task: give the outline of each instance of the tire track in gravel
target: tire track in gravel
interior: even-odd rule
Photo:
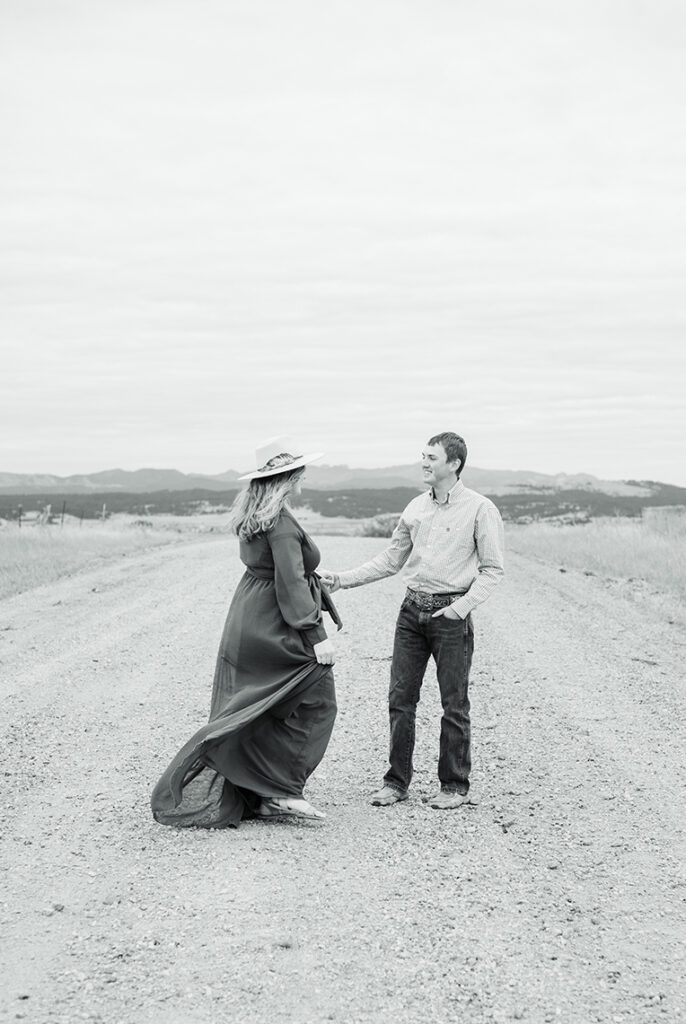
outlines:
[[[473,672],[474,786],[481,803],[458,812],[434,812],[422,802],[435,788],[439,707],[434,675],[427,674],[418,720],[415,780],[410,801],[393,809],[373,809],[367,801],[385,769],[387,678],[395,617],[403,587],[397,578],[336,596],[346,630],[337,636],[339,716],[328,754],[312,780],[308,794],[329,813],[326,824],[254,822],[226,832],[175,832],[152,823],[147,803],[150,788],[173,752],[206,717],[216,650],[228,603],[241,571],[232,541],[215,540],[158,549],[1,603],[0,655],[4,760],[2,968],[9,981],[0,1017],[58,1024],[80,1020],[115,1024],[243,1022],[397,1022],[487,1021],[652,1022],[682,1019],[684,1002],[679,963],[683,916],[682,841],[684,727],[676,713],[683,697],[682,630],[614,593],[608,582],[511,556],[505,585],[476,615],[477,647]],[[383,540],[321,537],[324,564],[341,569],[382,548]]]

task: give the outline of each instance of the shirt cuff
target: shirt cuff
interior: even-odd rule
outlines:
[[[323,624],[321,624],[316,626],[301,630],[301,631],[307,642],[313,646],[322,641],[328,639],[328,635]]]
[[[456,601],[451,603],[450,607],[459,615],[461,619],[466,619],[467,617],[473,609],[473,607],[467,599],[466,595],[459,597]]]

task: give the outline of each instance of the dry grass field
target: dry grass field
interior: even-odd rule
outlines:
[[[623,585],[628,592],[647,600],[670,617],[686,623],[686,515],[651,515],[640,519],[617,518],[599,519],[586,524],[563,526],[540,522],[522,526],[509,526],[507,532],[509,550],[560,568],[579,570],[588,574],[603,577],[616,584]]]
[[[669,617],[686,623],[686,515],[655,514],[641,518],[601,518],[586,524],[569,525],[541,522],[524,525],[506,524],[508,550],[565,570],[572,569],[608,579],[637,597],[647,599]],[[66,519],[64,527],[56,524],[48,526],[5,524],[0,531],[0,599],[46,584],[75,572],[165,544],[228,536],[227,514],[223,511],[192,516],[159,515],[143,520],[130,515],[115,515],[105,521]],[[315,536],[375,536],[375,520],[348,519],[344,517],[325,517],[304,507],[296,512],[303,526]]]
[[[179,536],[178,532],[169,529],[136,527],[130,517],[128,521],[119,520],[72,522],[67,520],[64,525],[26,525],[20,528],[14,523],[6,524],[0,531],[0,599],[29,590],[95,565],[176,540]]]
[[[64,576],[161,545],[228,535],[227,514],[222,511],[190,516],[162,514],[144,519],[125,514],[117,514],[103,521],[90,519],[81,521],[67,515],[64,524],[40,525],[31,522],[19,528],[16,523],[0,521],[0,599],[52,582]],[[333,517],[327,518],[303,508],[297,512],[303,525],[312,532],[333,535],[354,535],[360,531],[360,521]]]

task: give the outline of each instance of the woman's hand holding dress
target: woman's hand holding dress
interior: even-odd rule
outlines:
[[[333,665],[335,662],[335,649],[331,639],[327,639],[314,644],[313,648],[317,660],[319,664]]]

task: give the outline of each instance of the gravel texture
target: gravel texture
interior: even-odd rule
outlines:
[[[504,586],[475,616],[476,650],[472,676],[474,805],[441,813],[423,802],[436,790],[439,707],[434,673],[427,672],[417,729],[416,774],[409,801],[391,808],[370,807],[369,794],[382,782],[387,748],[386,691],[394,622],[403,587],[399,578],[335,595],[346,629],[336,637],[339,714],[331,745],[306,794],[328,814],[326,822],[254,822],[220,832],[170,830],[151,821],[148,791],[176,749],[206,719],[215,655],[228,603],[241,570],[232,541],[221,538],[138,554],[0,603],[3,786],[1,1021],[201,1024],[334,1021],[340,1024],[478,1024],[483,1021],[673,1022],[684,1018],[683,955],[684,918],[683,715],[685,633],[607,581],[510,555]],[[384,547],[381,539],[320,537],[325,566],[350,567]]]

